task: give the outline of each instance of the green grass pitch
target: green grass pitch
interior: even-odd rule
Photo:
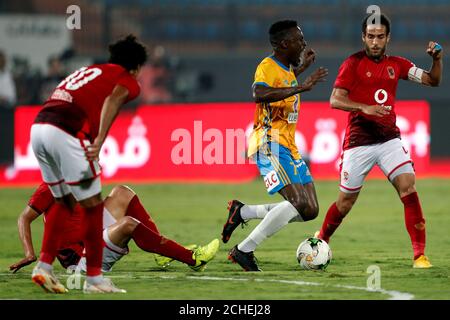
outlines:
[[[130,254],[117,263],[110,275],[117,285],[129,291],[123,295],[85,295],[79,290],[72,290],[66,295],[49,295],[30,282],[31,266],[27,266],[16,274],[10,274],[7,267],[22,257],[22,248],[18,238],[16,222],[17,217],[26,204],[33,189],[0,189],[0,245],[0,299],[224,299],[257,299],[293,300],[302,299],[383,299],[408,297],[415,299],[450,299],[450,232],[450,180],[418,180],[417,185],[427,224],[427,254],[434,265],[433,269],[422,270],[412,269],[412,249],[404,224],[403,207],[393,187],[387,181],[373,180],[367,181],[354,208],[330,242],[333,253],[333,260],[326,271],[301,271],[295,259],[296,248],[301,241],[310,236],[320,227],[327,209],[337,195],[337,181],[316,181],[316,187],[320,204],[320,214],[316,220],[305,223],[292,223],[263,243],[255,252],[263,273],[246,273],[241,271],[239,266],[227,261],[227,251],[246,236],[256,224],[256,220],[250,222],[248,227],[236,230],[228,244],[221,243],[220,251],[203,273],[197,273],[181,263],[174,262],[168,270],[162,271],[156,267],[152,255],[140,250],[134,243],[130,241]],[[195,184],[181,185],[168,184],[146,185],[131,185],[137,193],[164,235],[183,244],[197,243],[204,244],[215,238],[219,238],[227,214],[226,207],[228,199],[237,198],[249,204],[275,202],[282,200],[279,195],[267,196],[262,182],[258,180],[249,184],[227,185],[215,184],[199,185]],[[374,265],[380,268],[381,290],[371,291],[367,289],[368,268]],[[33,237],[36,251],[39,252],[43,223],[39,220],[33,224]],[[55,262],[55,272],[65,284],[68,274]],[[104,186],[105,196],[113,186]]]

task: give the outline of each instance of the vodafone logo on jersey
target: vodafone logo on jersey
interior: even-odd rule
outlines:
[[[387,92],[383,89],[379,89],[375,92],[374,96],[375,100],[378,104],[382,105],[387,101],[388,97],[388,96]]]
[[[378,104],[385,107],[388,110],[392,110],[392,106],[385,106],[384,104],[388,99],[388,93],[383,89],[379,89],[375,92],[374,97],[374,98],[377,103]]]

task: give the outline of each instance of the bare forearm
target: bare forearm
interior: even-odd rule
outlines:
[[[101,116],[99,131],[97,138],[102,142],[105,140],[111,126],[118,114],[121,106],[121,103],[112,100],[108,98],[105,100],[105,104],[102,109]]]
[[[432,85],[437,86],[440,84],[442,76],[443,66],[442,59],[433,59],[433,62],[430,71],[428,72],[430,77],[431,83]]]
[[[367,105],[361,103],[355,102],[346,97],[340,96],[335,96],[330,99],[330,103],[332,107],[332,108],[351,112],[358,111],[362,111],[362,108]]]
[[[35,256],[35,253],[32,240],[31,227],[31,222],[26,219],[25,217],[20,217],[18,223],[18,227],[19,237],[22,244],[25,256]]]
[[[295,87],[275,88],[267,87],[263,89],[261,88],[255,90],[254,95],[255,102],[259,103],[270,102],[274,102],[282,100],[299,93],[303,91],[301,87]]]

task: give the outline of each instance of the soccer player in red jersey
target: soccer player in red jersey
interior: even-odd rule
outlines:
[[[156,225],[141,203],[138,197],[133,190],[126,186],[121,185],[114,188],[104,202],[103,217],[103,248],[102,271],[106,272],[111,271],[113,265],[129,252],[128,243],[132,238],[139,248],[147,252],[155,253],[155,260],[160,267],[165,268],[174,260],[186,263],[195,271],[203,271],[207,263],[213,259],[218,249],[219,243],[218,238],[205,246],[199,247],[195,245],[184,247],[173,241],[161,235]],[[22,243],[25,257],[9,267],[11,271],[16,272],[25,266],[33,263],[36,259],[31,234],[31,223],[44,213],[44,223],[48,213],[55,204],[55,200],[50,190],[46,184],[42,183],[31,196],[27,206],[18,218],[19,237]],[[83,256],[84,245],[82,238],[82,215],[79,206],[75,207],[62,227],[62,235],[57,252],[57,258],[63,267],[78,266],[82,271],[86,271],[86,260]]]
[[[52,271],[52,264],[56,256],[62,225],[69,213],[68,205],[73,208],[77,201],[81,206],[83,213],[83,240],[86,247],[87,275],[84,285],[84,292],[124,292],[124,290],[116,288],[109,279],[103,278],[101,270],[102,256],[102,223],[103,201],[101,195],[100,168],[98,162],[98,158],[101,147],[114,120],[123,104],[136,98],[140,91],[136,77],[141,67],[147,60],[146,48],[136,40],[134,36],[130,35],[109,46],[110,55],[109,63],[93,65],[81,68],[67,77],[58,85],[37,116],[31,130],[31,140],[33,151],[38,161],[44,182],[49,186],[56,202],[46,215],[46,224],[39,261],[32,273],[32,281],[51,292],[62,293],[67,291],[54,275]]]
[[[404,206],[406,228],[410,236],[414,253],[413,268],[428,268],[432,266],[425,254],[425,222],[415,184],[415,175],[410,155],[401,142],[399,129],[396,125],[395,100],[397,86],[400,79],[407,80],[428,86],[438,86],[441,80],[442,70],[442,47],[434,41],[430,41],[426,50],[433,60],[430,71],[424,71],[405,58],[387,55],[386,48],[390,38],[390,20],[384,15],[379,13],[378,17],[368,16],[363,20],[362,29],[363,50],[352,55],[344,61],[340,68],[330,99],[332,108],[349,112],[344,142],[340,174],[340,190],[337,201],[330,206],[320,231],[315,235],[327,242],[356,202],[366,176],[376,163],[395,188]]]

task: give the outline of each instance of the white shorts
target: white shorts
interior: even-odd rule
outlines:
[[[414,173],[414,169],[412,163],[409,152],[404,147],[400,139],[396,138],[383,143],[357,147],[344,151],[341,164],[340,181],[340,191],[347,193],[352,193],[359,192],[362,187],[365,178],[376,163],[389,180],[392,182],[394,178],[403,173]]]
[[[54,197],[59,198],[70,193],[79,201],[89,198],[101,192],[100,171],[100,167],[97,161],[87,161],[85,155],[85,149],[91,142],[77,138],[50,124],[33,124],[31,130],[31,141],[33,150],[40,167],[44,182],[47,183]],[[91,181],[87,188],[84,183],[82,189],[79,183]]]

